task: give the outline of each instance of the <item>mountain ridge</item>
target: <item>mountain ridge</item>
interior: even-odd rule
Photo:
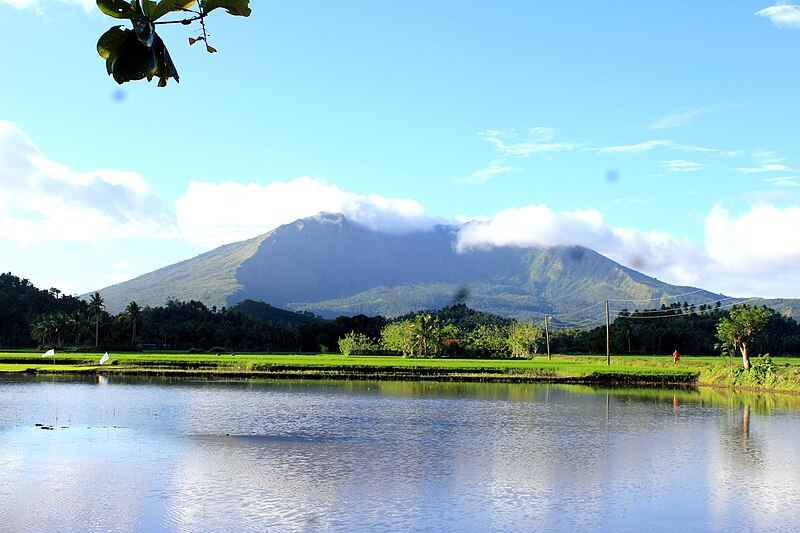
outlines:
[[[488,247],[457,251],[454,246],[457,227],[440,225],[431,230],[400,234],[379,233],[355,223],[340,214],[324,213],[283,225],[252,239],[228,244],[192,258],[100,290],[110,311],[120,310],[133,300],[142,305],[163,305],[167,298],[202,301],[208,306],[229,307],[243,300],[264,301],[275,307],[311,312],[328,317],[359,314],[397,316],[423,309],[435,309],[453,303],[458,295],[467,295],[466,303],[477,310],[518,318],[574,314],[575,325],[595,315],[579,311],[604,300],[631,300],[629,310],[657,307],[675,302],[677,298],[695,305],[730,299],[723,295],[692,287],[671,285],[617,263],[586,247]],[[796,313],[798,301],[789,301],[788,307]]]

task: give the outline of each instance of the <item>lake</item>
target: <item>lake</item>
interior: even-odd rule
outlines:
[[[268,381],[223,382],[103,377],[42,378],[4,375],[0,377],[0,531],[537,531],[792,531],[800,521],[800,399],[788,396],[759,396],[716,390],[594,390],[588,387],[508,384],[453,384],[398,382]]]

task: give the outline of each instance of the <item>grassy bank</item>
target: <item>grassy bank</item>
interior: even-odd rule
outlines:
[[[220,354],[146,353],[112,354],[107,365],[98,366],[98,354],[58,354],[53,358],[42,358],[39,353],[0,353],[0,372],[53,373],[92,373],[226,376],[230,377],[413,380],[508,382],[546,382],[648,385],[685,384],[702,384],[800,393],[800,359],[774,359],[767,370],[742,374],[740,361],[726,358],[683,357],[678,365],[673,364],[671,357],[633,357],[613,356],[609,367],[604,356],[555,356],[550,360],[544,357],[525,360],[424,359],[378,356],[364,356],[273,354]]]
[[[37,353],[0,353],[0,372],[55,373],[75,372],[79,373],[160,374],[166,375],[189,374],[279,378],[377,379],[528,382],[541,381],[582,383],[657,384],[692,384],[698,379],[698,372],[694,370],[648,364],[644,361],[615,358],[611,366],[606,366],[604,357],[554,357],[551,361],[541,357],[529,360],[417,359],[379,356],[303,355],[282,355],[230,354],[218,355],[165,353],[141,354],[114,354],[107,365],[98,366],[99,355],[93,354],[57,354],[55,358],[43,358]]]

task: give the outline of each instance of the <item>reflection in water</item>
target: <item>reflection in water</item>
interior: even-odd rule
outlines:
[[[0,378],[0,445],[4,451],[0,484],[0,528],[11,530],[401,530],[514,531],[525,530],[638,531],[643,529],[736,530],[791,530],[798,517],[789,510],[800,508],[800,491],[795,480],[800,470],[799,409],[705,390],[593,390],[589,388],[524,385],[385,382],[250,382],[228,383],[118,379],[112,376],[101,387],[96,380]],[[35,423],[57,426],[53,431],[39,429]]]

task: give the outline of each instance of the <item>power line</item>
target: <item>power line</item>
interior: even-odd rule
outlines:
[[[677,318],[689,316],[693,314],[702,316],[702,313],[693,313],[675,312],[681,308],[675,309],[656,310],[652,311],[645,311],[653,316],[642,316],[642,311],[635,315],[622,316],[618,314],[617,318],[622,318],[632,320],[668,319],[673,318]],[[712,311],[722,309],[733,307],[737,305],[745,304],[760,298],[749,298],[751,299],[736,302],[711,309]],[[661,313],[660,315],[656,315],[655,313]]]

